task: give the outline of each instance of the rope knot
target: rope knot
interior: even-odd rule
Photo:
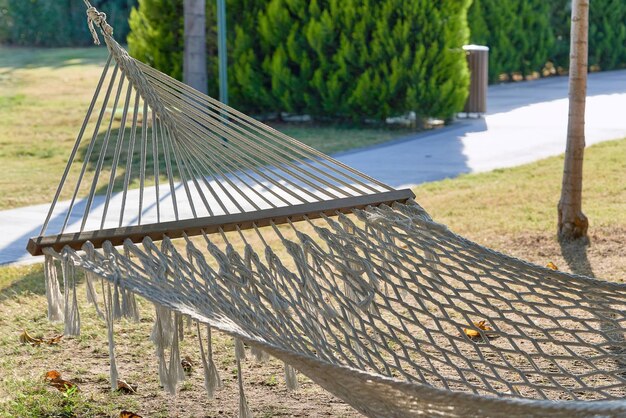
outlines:
[[[113,28],[106,21],[106,13],[98,11],[95,7],[91,6],[86,10],[88,26],[94,40],[94,44],[100,45],[100,41],[96,31],[95,26],[99,27],[105,35],[112,36],[113,32]]]

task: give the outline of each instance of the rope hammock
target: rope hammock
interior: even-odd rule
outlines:
[[[80,327],[75,269],[86,272],[87,296],[108,326],[111,388],[117,388],[114,335],[115,320],[123,316],[139,319],[135,294],[155,303],[156,319],[151,337],[155,344],[161,385],[172,394],[183,377],[178,349],[184,318],[191,318],[196,324],[208,396],[221,386],[211,347],[211,328],[235,336],[241,418],[250,416],[241,366],[248,346],[259,360],[271,355],[285,362],[287,387],[297,388],[296,369],[368,417],[442,416],[449,417],[491,416],[496,417],[553,416],[557,417],[626,416],[626,286],[555,271],[500,254],[464,239],[431,219],[406,190],[396,191],[131,58],[113,38],[105,16],[87,3],[89,24],[97,44],[99,27],[110,53],[40,235],[29,240],[29,252],[44,255],[49,319],[64,322],[66,335],[79,335]],[[57,264],[61,264],[63,294],[59,282]]]

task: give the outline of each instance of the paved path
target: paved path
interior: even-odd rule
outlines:
[[[429,132],[418,134],[376,146],[342,153],[335,156],[341,161],[385,183],[398,188],[455,176],[464,173],[485,171],[514,166],[564,152],[567,117],[567,78],[560,77],[548,79],[490,87],[488,97],[488,114],[482,119],[462,119],[453,125]],[[586,119],[587,145],[607,140],[626,137],[626,70],[591,74],[589,80]],[[26,253],[24,248],[29,237],[37,235],[49,205],[37,205],[0,212],[0,264],[38,261]]]

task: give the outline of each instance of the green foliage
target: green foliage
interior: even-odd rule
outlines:
[[[177,79],[182,80],[184,29],[183,4],[182,0],[173,1],[169,0],[139,0],[138,7],[132,9],[129,20],[130,32],[127,39],[129,51],[132,56]]]
[[[397,0],[376,1],[366,0],[339,1],[335,0],[271,0],[258,16],[258,45],[251,42],[248,48],[239,47],[234,58],[244,57],[265,75],[253,80],[251,89],[255,91],[270,91],[271,95],[260,98],[252,107],[261,108],[270,104],[276,109],[297,113],[308,113],[320,118],[359,120],[370,118],[382,119],[388,116],[413,111],[422,116],[450,117],[461,108],[465,100],[468,77],[462,46],[467,40],[466,14],[468,1],[418,1],[408,2]]]
[[[503,74],[520,73],[525,76],[536,71],[540,72],[548,62],[567,70],[569,65],[571,0],[555,0],[548,2],[540,0],[474,0],[468,14],[472,43],[490,46],[490,81],[496,81]],[[590,5],[589,40],[589,65],[605,70],[626,67],[626,49],[621,47],[626,44],[626,3],[622,0],[593,0]]]
[[[489,46],[490,50],[490,60],[489,77],[491,81],[496,81],[501,74],[520,73],[525,76],[542,70],[554,48],[555,42],[554,34],[551,28],[550,15],[551,10],[550,3],[542,0],[474,0],[468,14],[468,20],[471,30],[471,43]]]
[[[262,70],[263,57],[271,52],[263,49],[257,32],[259,15],[265,8],[268,2],[263,0],[227,0],[227,23],[229,47],[229,95],[232,102],[242,109],[252,112],[263,113],[277,109],[277,102],[274,98],[270,89],[270,76]]]
[[[589,43],[589,65],[598,67],[603,70],[608,70],[626,67],[626,50],[624,47],[626,44],[626,3],[622,0],[595,0],[591,2],[590,10]]]
[[[0,0],[0,43],[13,45],[36,46],[84,46],[92,44],[92,39],[86,24],[86,7],[82,1],[72,0]],[[114,27],[116,36],[120,39],[124,39],[129,30],[127,20],[130,8],[135,4],[137,0],[92,0],[90,4],[107,13],[107,21]]]
[[[468,39],[466,16],[469,0],[451,0],[436,2],[424,0],[409,2],[398,0],[373,1],[369,0],[228,0],[229,84],[231,102],[243,110],[255,113],[282,111],[311,114],[320,119],[362,120],[368,118],[382,118],[414,110],[418,115],[448,118],[461,109],[466,96],[468,77],[462,46]],[[138,9],[132,12],[129,46],[132,55],[180,79],[183,42],[182,1],[140,0]],[[207,48],[210,94],[216,94],[217,64],[215,42],[215,2],[207,2]]]

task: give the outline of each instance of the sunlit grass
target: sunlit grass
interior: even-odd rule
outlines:
[[[83,120],[107,56],[106,48],[75,48],[41,49],[0,47],[0,163],[3,173],[0,177],[0,210],[33,204],[48,203],[53,196]],[[276,128],[325,153],[331,153],[386,141],[407,134],[405,130],[338,126],[323,126],[312,124],[273,124]],[[60,198],[65,199],[71,196],[73,187],[67,187]],[[109,169],[105,165],[101,178],[108,178]],[[83,182],[82,192],[87,192],[90,186],[89,182]],[[123,182],[123,173],[117,170],[118,183]],[[138,182],[133,179],[130,185],[136,187]],[[117,135],[117,126],[113,126],[113,135]],[[88,167],[88,173],[94,170],[93,164]],[[78,156],[79,165],[84,150]],[[69,185],[75,179],[70,174]],[[99,184],[97,191],[103,192],[102,188]]]

